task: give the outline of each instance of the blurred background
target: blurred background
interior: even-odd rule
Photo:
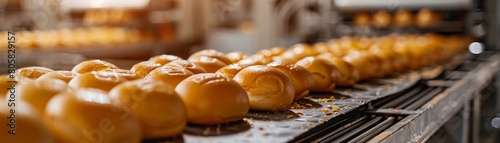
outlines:
[[[478,54],[487,51],[500,51],[499,43],[500,23],[500,2],[495,0],[0,0],[0,41],[2,54],[6,51],[7,31],[14,31],[16,35],[16,43],[17,59],[27,65],[40,65],[50,67],[70,67],[86,59],[105,59],[125,68],[133,64],[159,54],[170,54],[186,58],[192,53],[205,49],[215,49],[225,53],[237,51],[253,54],[260,50],[275,47],[287,47],[299,43],[315,43],[345,36],[372,37],[394,34],[418,34],[433,33],[443,35],[464,35],[474,37],[475,41],[482,44],[478,47],[470,47],[471,52]],[[498,129],[492,125],[491,120],[500,114],[500,100],[497,76],[482,99],[484,103],[481,112],[480,136],[481,141],[495,142],[495,138],[499,138]],[[451,123],[438,131],[428,142],[461,142],[460,131],[454,130],[455,124]]]

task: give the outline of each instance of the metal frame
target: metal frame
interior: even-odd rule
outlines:
[[[479,91],[486,87],[489,82],[494,78],[495,72],[499,71],[500,61],[500,52],[490,58],[487,62],[480,65],[461,80],[434,98],[429,102],[420,108],[421,114],[408,116],[393,126],[369,141],[370,142],[423,142],[428,139],[455,114],[459,112],[463,107],[461,114],[464,118],[463,123],[462,142],[478,142],[479,123],[480,97]]]

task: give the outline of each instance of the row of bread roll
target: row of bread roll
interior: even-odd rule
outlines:
[[[442,20],[441,16],[437,13],[430,9],[425,8],[418,11],[415,15],[410,11],[403,9],[401,9],[392,14],[386,10],[381,10],[376,12],[371,15],[368,13],[359,13],[354,16],[353,21],[356,26],[373,26],[379,28],[387,28],[392,24],[398,27],[409,27],[413,25],[424,28],[434,26],[438,24]]]
[[[58,48],[69,47],[67,48],[80,47],[97,46],[102,45],[109,46],[123,44],[129,44],[148,41],[148,35],[140,32],[139,30],[134,29],[130,29],[115,27],[93,27],[91,28],[61,29],[57,30],[51,30],[23,31],[17,31],[15,37],[15,42],[16,48],[25,49],[48,48]],[[4,36],[7,36],[7,32],[1,32],[0,37],[5,37],[2,39],[8,39]],[[0,43],[1,44],[7,44],[5,43]]]

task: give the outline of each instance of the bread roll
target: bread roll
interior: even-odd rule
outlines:
[[[131,69],[131,71],[138,75],[142,77],[144,77],[149,74],[153,70],[162,66],[162,64],[157,63],[150,61],[145,61],[138,63],[134,65]]]
[[[334,73],[335,68],[332,64],[325,60],[319,58],[313,57],[307,57],[298,61],[296,64],[305,68],[311,73],[314,79],[314,86],[311,87],[310,90],[316,92],[331,92],[334,88],[336,86],[335,82],[337,77]]]
[[[278,69],[266,66],[260,65],[250,66],[242,70],[237,74],[235,75],[234,80],[241,85],[248,95],[250,104],[250,110],[261,110],[268,111],[281,110],[285,110],[289,108],[295,97],[294,88],[292,81],[287,75]]]
[[[103,91],[96,89],[78,89],[74,91],[61,93],[52,98],[47,105],[45,112],[44,119],[45,123],[53,134],[58,142],[74,143],[79,142],[90,142],[113,143],[119,142],[122,143],[136,143],[141,141],[141,127],[135,117],[130,115],[130,111],[128,109],[118,106],[116,101],[114,101]]]
[[[181,134],[187,123],[187,115],[185,107],[180,97],[175,93],[174,88],[166,85],[163,82],[150,80],[137,80],[133,81],[128,81],[120,84],[112,89],[109,94],[112,99],[119,101],[130,110],[131,114],[138,119],[142,127],[142,138],[149,139],[169,137]]]
[[[162,54],[164,55],[160,55],[152,57],[148,60],[148,61],[156,63],[162,65],[164,65],[173,61],[179,60],[183,60],[183,59],[177,56],[173,55],[168,55]]]
[[[413,21],[413,14],[409,11],[405,9],[399,9],[394,15],[393,22],[396,26],[401,27],[408,27],[412,25]]]
[[[392,15],[386,10],[380,10],[373,14],[373,25],[378,28],[384,28],[388,27],[391,23],[392,19]]]
[[[287,64],[271,63],[266,66],[272,67],[278,69],[286,74],[292,81],[294,87],[294,91],[295,95],[294,100],[297,100],[309,94],[309,88],[311,88],[314,84],[314,79],[312,75],[308,70],[301,66],[299,66],[295,64]]]
[[[188,122],[195,124],[210,125],[242,120],[249,111],[249,98],[243,88],[236,82],[228,77],[213,73],[205,73],[194,75],[182,81],[175,89],[175,90],[181,97],[186,106],[188,117]]]
[[[206,56],[197,56],[199,57],[194,57],[189,59],[189,61],[194,63],[200,66],[204,69],[207,71],[205,72],[213,73],[217,71],[219,69],[227,65],[223,62],[215,58],[210,57]]]
[[[145,78],[147,80],[151,80],[162,81],[173,88],[174,88],[183,80],[195,74],[186,69],[181,67],[165,65],[166,66],[163,66],[154,70],[148,74]]]
[[[21,102],[14,102],[16,103],[15,107],[9,107],[7,102],[2,98],[0,101],[1,102],[0,107],[0,123],[3,123],[0,127],[1,132],[0,135],[1,141],[7,143],[54,143],[55,141],[47,126],[40,119],[43,117],[35,111],[34,107],[32,107],[28,104]],[[15,128],[15,132],[11,132],[12,128]],[[10,123],[15,122],[14,125]]]
[[[29,82],[33,81],[37,79],[41,76],[49,72],[52,72],[53,70],[48,68],[42,67],[25,67],[23,68],[17,69],[14,74],[17,82]]]
[[[264,49],[257,52],[257,54],[262,55],[268,57],[272,57],[277,56],[281,54],[287,50],[281,47],[273,47],[275,48],[268,49]]]
[[[371,15],[369,13],[363,12],[362,13],[358,13],[354,16],[353,21],[356,26],[369,26],[371,22],[372,18],[371,20]]]
[[[232,63],[237,63],[239,61],[248,57],[248,55],[242,52],[233,52],[226,54],[226,56],[231,62]]]
[[[108,62],[100,60],[90,60],[79,63],[70,71],[81,74],[93,71],[98,71],[106,69],[120,69],[117,66]]]
[[[308,56],[315,56],[319,54],[320,53],[317,53],[311,45],[305,44],[296,44],[291,47],[289,51],[290,51],[294,54],[297,59],[301,59]]]
[[[176,60],[178,61],[174,61],[167,64],[166,65],[172,66],[176,66],[184,68],[192,72],[193,74],[206,73],[206,70],[202,67],[194,63],[190,62],[186,60]]]
[[[47,102],[54,96],[59,93],[65,91],[67,87],[67,83],[61,80],[57,79],[47,79],[43,80],[37,80],[32,82],[28,82],[20,83],[20,84],[16,86],[16,90],[15,95],[22,101],[29,104],[35,108],[41,115],[43,115]],[[8,99],[11,97],[7,97]]]
[[[320,58],[327,60],[336,67],[339,71],[340,75],[336,83],[339,86],[353,86],[359,79],[359,70],[349,63],[343,60],[342,58],[338,57],[329,57],[321,56],[321,55],[317,57]]]
[[[200,56],[206,56],[218,59],[223,62],[227,65],[232,64],[231,60],[227,58],[225,54],[216,50],[212,49],[205,49],[192,54],[189,58],[192,58]]]
[[[115,73],[122,77],[123,77],[128,80],[132,80],[141,79],[142,77],[131,71],[126,69],[107,69],[105,70],[101,70],[104,72],[110,72]]]
[[[417,26],[424,28],[426,28],[438,25],[441,19],[441,16],[437,13],[430,9],[425,8],[420,10],[419,10],[417,14],[416,13],[415,21]]]
[[[54,79],[58,79],[63,81],[67,83],[70,83],[68,82],[79,74],[71,71],[51,71],[53,72],[49,72],[39,77],[37,80],[43,80]]]
[[[217,71],[215,73],[223,75],[228,77],[232,79],[238,72],[247,67],[247,66],[242,65],[238,64],[232,64],[221,68]]]
[[[249,66],[254,65],[264,65],[271,62],[273,59],[270,57],[268,57],[263,55],[255,54],[257,55],[253,55],[246,58],[238,62],[238,64],[243,65]]]
[[[376,73],[374,72],[379,72],[375,69],[377,69],[377,64],[373,64],[370,60],[366,55],[366,52],[365,54],[358,52],[351,52],[350,54],[344,57],[343,56],[343,60],[354,66],[354,68],[358,69],[360,74],[360,80],[364,80],[369,78],[375,76]]]
[[[68,85],[72,88],[74,89],[85,88],[93,88],[100,89],[104,91],[108,92],[115,86],[123,82],[127,81],[127,79],[123,77],[116,73],[110,72],[100,71],[102,72],[90,72],[78,75],[71,80]]]

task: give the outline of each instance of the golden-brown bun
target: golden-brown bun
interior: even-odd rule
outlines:
[[[157,63],[150,61],[144,61],[139,63],[138,63],[134,65],[131,69],[131,71],[142,77],[144,77],[149,74],[153,70],[162,66],[162,64]]]
[[[106,69],[101,71],[106,72],[110,72],[115,73],[122,77],[123,77],[128,80],[132,80],[141,79],[142,77],[131,71],[126,69]]]
[[[236,63],[237,64],[245,66],[261,65],[263,65],[265,64],[262,59],[261,61],[259,58],[252,57],[254,58],[247,58],[243,59]],[[262,57],[264,57],[263,55]]]
[[[366,55],[366,53],[355,52],[351,52],[350,54],[344,57],[343,56],[343,60],[354,66],[354,68],[358,69],[360,74],[360,80],[364,80],[366,79],[374,76],[377,68],[377,64],[373,64],[370,60]]]
[[[255,55],[250,56],[245,59],[244,59],[237,63],[244,65],[250,65],[252,63],[258,64],[262,63],[263,64],[267,64],[271,62],[273,60],[272,57],[270,57],[262,55],[257,54]],[[249,64],[244,64],[247,63]]]
[[[353,21],[356,26],[369,26],[371,22],[371,15],[369,13],[363,12],[361,13],[359,13],[354,16]]]
[[[441,19],[440,15],[435,12],[434,11],[430,9],[425,8],[420,10],[419,10],[417,14],[416,13],[415,21],[417,26],[426,28],[427,27],[435,26],[435,25],[439,24],[439,23]]]
[[[100,60],[87,60],[89,61],[85,61],[78,64],[74,67],[73,66],[72,72],[78,73],[80,74],[89,72],[94,71],[98,71],[106,69],[120,69],[117,66],[108,62]]]
[[[160,55],[152,57],[148,60],[148,61],[160,64],[160,65],[164,65],[173,61],[179,60],[183,60],[183,59],[177,56],[173,55],[168,55],[162,54],[164,55]]]
[[[206,56],[218,59],[228,65],[233,63],[231,61],[231,60],[227,58],[225,54],[216,50],[212,49],[204,49],[206,50],[202,50],[194,53],[188,58],[192,58],[200,56]]]
[[[301,59],[308,56],[315,56],[319,54],[315,50],[311,45],[305,44],[295,44],[297,45],[293,45],[289,50],[290,51],[294,54],[297,59]]]
[[[305,68],[313,75],[314,81],[314,86],[311,87],[310,90],[316,92],[330,92],[334,89],[336,85],[335,82],[337,77],[334,73],[335,69],[334,65],[323,59],[318,58],[314,57],[305,57],[297,62],[296,64]]]
[[[44,111],[47,103],[51,98],[57,94],[66,90],[67,86],[68,86],[66,82],[58,79],[46,79],[42,80],[38,80],[31,82],[24,82],[17,85],[15,95],[22,101],[23,101],[32,106],[42,115],[44,114]],[[7,97],[8,100],[11,97]],[[9,94],[7,95],[11,95],[13,94]]]
[[[313,45],[315,51],[320,54],[328,53],[330,52],[329,49],[330,49],[327,43],[321,42],[319,42]]]
[[[273,47],[275,48],[268,49],[264,49],[257,52],[257,54],[262,55],[268,57],[272,57],[280,55],[287,50],[281,47]]]
[[[332,56],[338,57],[342,57],[348,54],[349,53],[349,49],[345,47],[341,46],[341,44],[339,40],[330,40],[328,43],[330,54],[331,52]]]
[[[42,67],[26,67],[18,69],[17,69],[14,74],[17,82],[30,82],[35,80],[41,76],[49,72],[52,72],[53,70],[48,68]]]
[[[72,88],[74,89],[85,88],[93,88],[100,89],[104,91],[108,92],[115,86],[123,82],[127,81],[127,79],[123,77],[116,73],[103,71],[99,71],[101,72],[90,72],[78,75],[71,80],[68,85]]]
[[[388,11],[384,10],[381,10],[375,13],[374,12],[373,19],[373,25],[378,28],[385,28],[389,26],[391,22],[391,15]]]
[[[242,52],[233,52],[226,54],[226,56],[231,62],[232,63],[237,63],[239,61],[248,57],[248,55]]]
[[[342,86],[353,86],[359,79],[359,70],[349,63],[343,60],[342,58],[338,57],[331,57],[321,56],[321,55],[317,57],[320,58],[327,60],[336,67],[339,71],[340,75],[336,83],[337,85]]]
[[[193,74],[206,73],[206,70],[202,67],[194,63],[190,62],[186,60],[176,60],[178,61],[174,61],[167,64],[165,65],[173,66],[177,66],[182,67],[192,72]]]
[[[147,80],[151,80],[162,81],[173,88],[174,88],[183,80],[195,74],[186,69],[178,66],[174,66],[166,65],[164,66],[163,66],[154,70],[148,74],[145,78]]]
[[[205,73],[192,76],[181,82],[175,89],[175,90],[181,97],[186,106],[188,117],[188,122],[195,124],[201,124],[206,125],[224,123],[234,121],[242,120],[249,111],[249,98],[243,88],[236,82],[228,77],[213,73]]]
[[[1,142],[10,143],[54,143],[55,141],[48,129],[41,119],[43,117],[35,111],[34,107],[32,107],[28,104],[17,101],[15,103],[15,107],[9,107],[7,102],[2,99],[0,99],[1,104],[0,105],[0,123],[3,123],[0,127],[1,132],[0,135]],[[8,132],[13,128],[15,127],[15,135]],[[15,113],[11,113],[11,109],[15,110]],[[9,123],[15,121],[15,125]],[[13,101],[9,103],[14,103]]]
[[[142,127],[142,136],[146,139],[170,137],[181,134],[187,123],[187,115],[185,107],[180,97],[175,93],[174,88],[166,85],[163,82],[150,80],[137,80],[133,81],[128,81],[120,84],[112,89],[109,94],[112,99],[119,101],[123,104],[123,106],[128,108],[133,116],[137,118]]]
[[[238,72],[247,67],[247,66],[242,65],[238,64],[232,64],[221,68],[217,71],[215,73],[223,75],[228,77],[232,79]]]
[[[58,79],[64,81],[64,82],[69,83],[69,81],[78,75],[79,74],[71,71],[54,71],[45,74],[39,77],[37,80],[41,80],[54,79]]]
[[[393,22],[396,26],[401,27],[407,27],[412,25],[413,21],[413,14],[409,11],[405,9],[401,9],[396,12],[393,19]]]
[[[283,56],[282,55],[280,56],[276,56],[272,58],[274,60],[270,63],[288,64],[295,64],[297,60],[296,58]]]
[[[210,57],[206,56],[197,56],[199,57],[194,57],[189,59],[189,61],[194,63],[200,66],[204,69],[207,71],[205,72],[213,73],[217,71],[219,69],[227,65],[223,62],[215,58]]]
[[[294,87],[294,91],[295,95],[294,100],[297,100],[309,94],[309,88],[311,88],[314,84],[314,79],[312,75],[308,70],[301,66],[299,66],[295,64],[287,64],[271,63],[266,66],[276,68],[285,73],[292,81]]]
[[[6,96],[8,92],[10,95],[10,92],[15,93],[15,88],[11,90],[10,88],[9,90],[10,87],[15,85],[16,84],[18,83],[13,81],[16,81],[8,76],[10,75],[0,75],[0,99],[4,99],[4,96]],[[13,82],[10,82],[11,81]]]
[[[260,65],[250,66],[242,70],[237,74],[235,75],[234,80],[241,85],[248,95],[250,104],[250,110],[262,110],[266,111],[281,110],[285,110],[289,108],[295,97],[294,88],[292,81],[286,74],[279,70],[271,67]]]
[[[75,142],[90,142],[113,143],[119,142],[122,143],[136,143],[141,141],[141,128],[137,119],[130,115],[130,111],[126,108],[117,106],[115,101],[114,101],[103,91],[96,89],[78,89],[74,91],[61,93],[52,98],[47,105],[45,112],[44,119],[45,123],[53,134],[58,142]]]

